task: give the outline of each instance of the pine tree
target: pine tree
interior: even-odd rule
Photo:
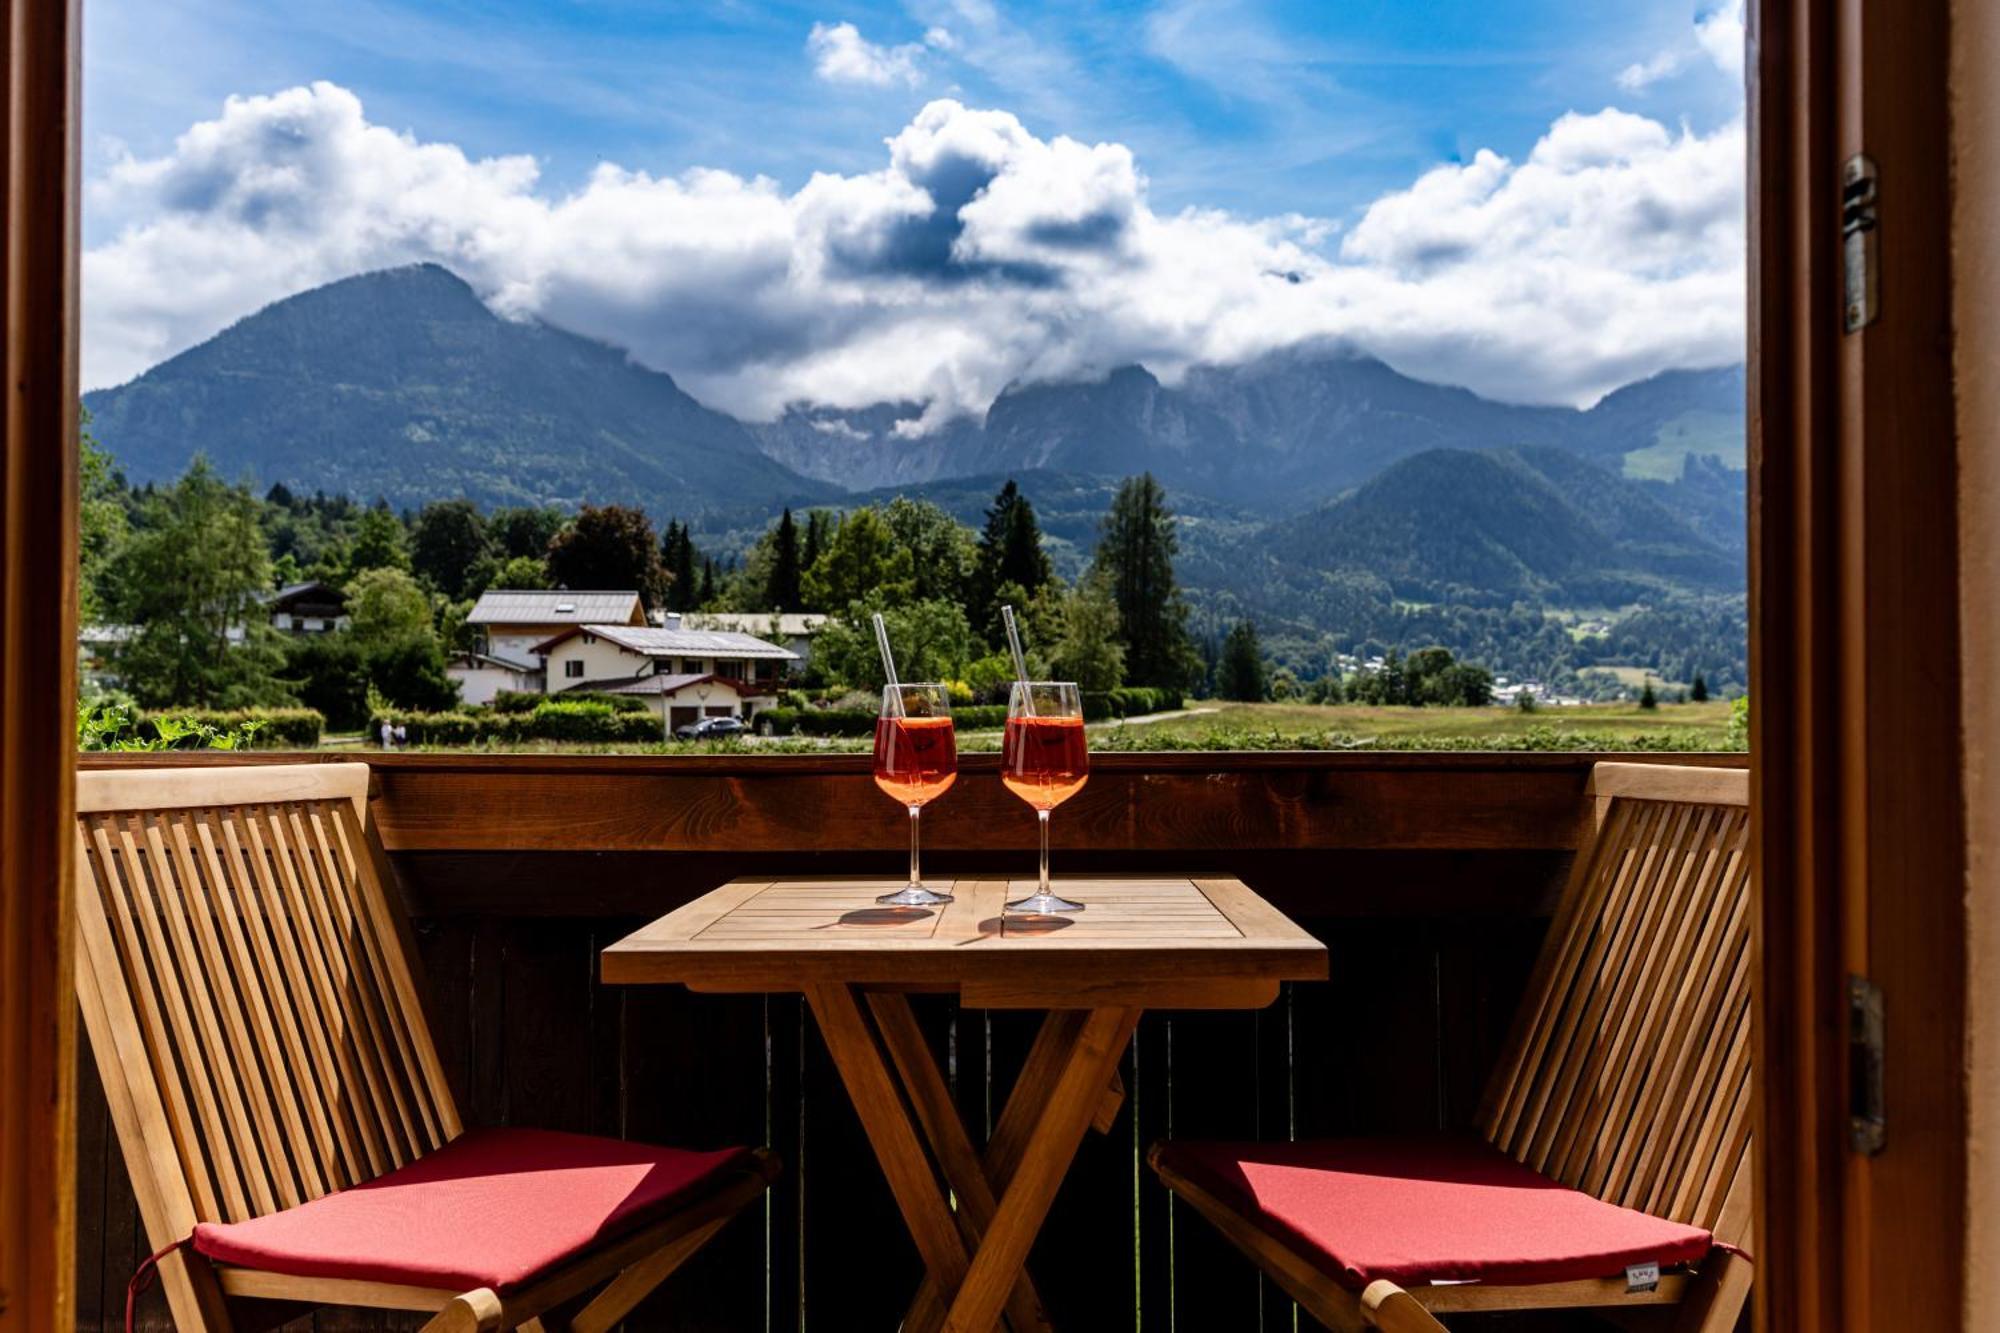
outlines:
[[[666,595],[667,608],[682,613],[692,609],[698,590],[694,548],[686,524],[670,521],[662,546],[663,562],[670,579]]]
[[[1687,697],[1692,702],[1705,702],[1710,698],[1709,687],[1704,674],[1696,673]]]
[[[1176,584],[1174,566],[1177,542],[1174,517],[1166,504],[1164,490],[1149,473],[1123,482],[1102,525],[1094,567],[1108,579],[1118,608],[1126,649],[1126,681],[1131,685],[1183,688],[1194,676],[1200,663],[1186,625],[1188,610]]]
[[[1216,693],[1221,698],[1240,701],[1261,701],[1267,694],[1268,682],[1261,648],[1254,625],[1249,620],[1238,623],[1225,638],[1216,671],[1217,681]]]
[[[716,564],[712,556],[703,559],[702,575],[699,595],[696,601],[696,607],[708,606],[716,600],[718,587],[718,572]]]
[[[791,612],[799,610],[803,606],[801,582],[802,565],[798,530],[790,508],[785,508],[774,537],[770,572],[765,594],[766,605],[774,612]]]
[[[827,510],[816,509],[808,512],[803,546],[800,559],[801,569],[810,569],[824,552],[828,544],[831,532],[832,519]]]
[[[1646,679],[1637,705],[1643,710],[1655,710],[1658,706],[1658,698],[1650,679]]]
[[[997,590],[1011,584],[1031,597],[1054,578],[1052,564],[1042,545],[1042,535],[1031,504],[1010,478],[986,511],[986,524],[980,537],[972,593],[972,620],[975,625],[998,623]]]

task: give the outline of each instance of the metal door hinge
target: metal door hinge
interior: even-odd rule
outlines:
[[[1851,334],[1874,322],[1878,312],[1878,178],[1876,164],[1866,155],[1858,154],[1850,158],[1843,167],[1840,198],[1842,246],[1844,331]]]
[[[1849,1094],[1848,1129],[1850,1149],[1859,1154],[1872,1156],[1883,1150],[1886,1132],[1884,1096],[1884,1006],[1881,988],[1864,977],[1850,974],[1847,985],[1849,1066],[1848,1071]]]

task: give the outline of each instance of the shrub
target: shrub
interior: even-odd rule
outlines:
[[[164,748],[214,748],[309,749],[318,747],[326,718],[316,709],[303,708],[215,710],[160,710],[139,714],[137,733],[145,738],[166,738],[171,742]],[[215,744],[215,737],[240,736],[234,745]],[[205,731],[208,739],[198,742],[194,739]]]
[[[602,703],[619,712],[650,712],[646,700],[641,696],[577,690],[555,695],[529,691],[499,691],[489,705],[495,712],[517,714],[532,713],[548,701]]]
[[[529,713],[530,729],[537,738],[576,741],[604,741],[620,739],[616,712],[609,704],[587,700],[548,700]]]
[[[423,713],[419,712],[387,711],[378,713],[369,722],[368,737],[371,742],[378,739],[383,722],[404,728],[406,744],[467,745],[482,738],[484,718],[462,712]]]

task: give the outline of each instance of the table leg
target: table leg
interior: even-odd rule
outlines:
[[[993,1220],[949,1306],[944,1333],[990,1333],[1062,1180],[1104,1096],[1110,1076],[1138,1019],[1137,1009],[1110,1007],[1090,1010],[1060,1067],[1053,1087],[1022,1143],[1017,1164],[1000,1198]],[[941,1276],[940,1289],[953,1289]]]
[[[833,1059],[913,1239],[934,1283],[943,1291],[959,1290],[968,1271],[967,1249],[876,1042],[850,988],[845,985],[810,986],[805,993]]]
[[[948,1089],[904,993],[872,992],[867,996],[879,1031],[958,1206],[957,1216],[975,1253],[993,1219],[997,1207],[992,1184],[958,1114]],[[1005,1302],[1008,1324],[1015,1333],[1052,1333],[1024,1264]],[[943,1319],[943,1303],[935,1299],[936,1284],[926,1283],[925,1290],[934,1294],[930,1301],[919,1300],[903,1323],[903,1333],[931,1333]]]
[[[991,1191],[1004,1192],[1012,1180],[1030,1133],[1050,1099],[1060,1075],[1072,1055],[1090,1012],[1083,1010],[1052,1010],[1046,1016],[1008,1098],[983,1158],[983,1171]],[[942,1325],[946,1302],[936,1283],[925,1280],[901,1325],[905,1333],[934,1333]],[[1096,1112],[1099,1120],[1114,1116],[1123,1096],[1122,1084],[1116,1078],[1116,1056],[1113,1057],[1113,1072]],[[1115,1046],[1121,1055],[1137,1023],[1139,1011],[1132,1009]]]

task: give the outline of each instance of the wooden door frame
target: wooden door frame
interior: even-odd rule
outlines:
[[[1949,336],[1949,191],[1945,110],[1947,31],[1942,0],[1752,0],[1751,368],[1752,658],[1757,680],[1755,804],[1761,893],[1759,1321],[1764,1328],[1862,1329],[1893,1307],[1901,1327],[1952,1327],[1959,1321],[1964,1201],[1962,883],[1964,866]],[[0,222],[4,230],[5,438],[0,463],[0,1088],[0,1233],[26,1242],[0,1246],[0,1333],[70,1326],[73,1026],[68,969],[69,821],[73,768],[78,17],[76,0],[3,0],[5,170]],[[1866,970],[1886,991],[1890,1070],[1888,1147],[1873,1159],[1846,1151],[1842,980],[1849,969]],[[1882,166],[1882,314],[1859,336],[1838,333],[1837,178],[1839,160],[1862,145]]]
[[[76,0],[0,0],[0,131],[5,143],[0,189],[0,321],[4,321],[4,440],[0,442],[0,1208],[0,1333],[52,1333],[73,1327],[74,1136],[73,1119],[75,1003],[71,986],[71,822],[74,755],[76,551],[78,18]]]
[[[1750,101],[1751,193],[1750,440],[1754,818],[1760,892],[1760,1181],[1756,1308],[1760,1329],[1956,1328],[1964,1283],[1964,872],[1955,440],[1950,329],[1949,29],[1944,0],[1752,0]],[[1857,334],[1843,332],[1839,198],[1841,164],[1864,150],[1880,168],[1880,316]],[[1886,1144],[1875,1156],[1848,1147],[1847,976],[1860,973],[1882,988],[1886,1020]]]

